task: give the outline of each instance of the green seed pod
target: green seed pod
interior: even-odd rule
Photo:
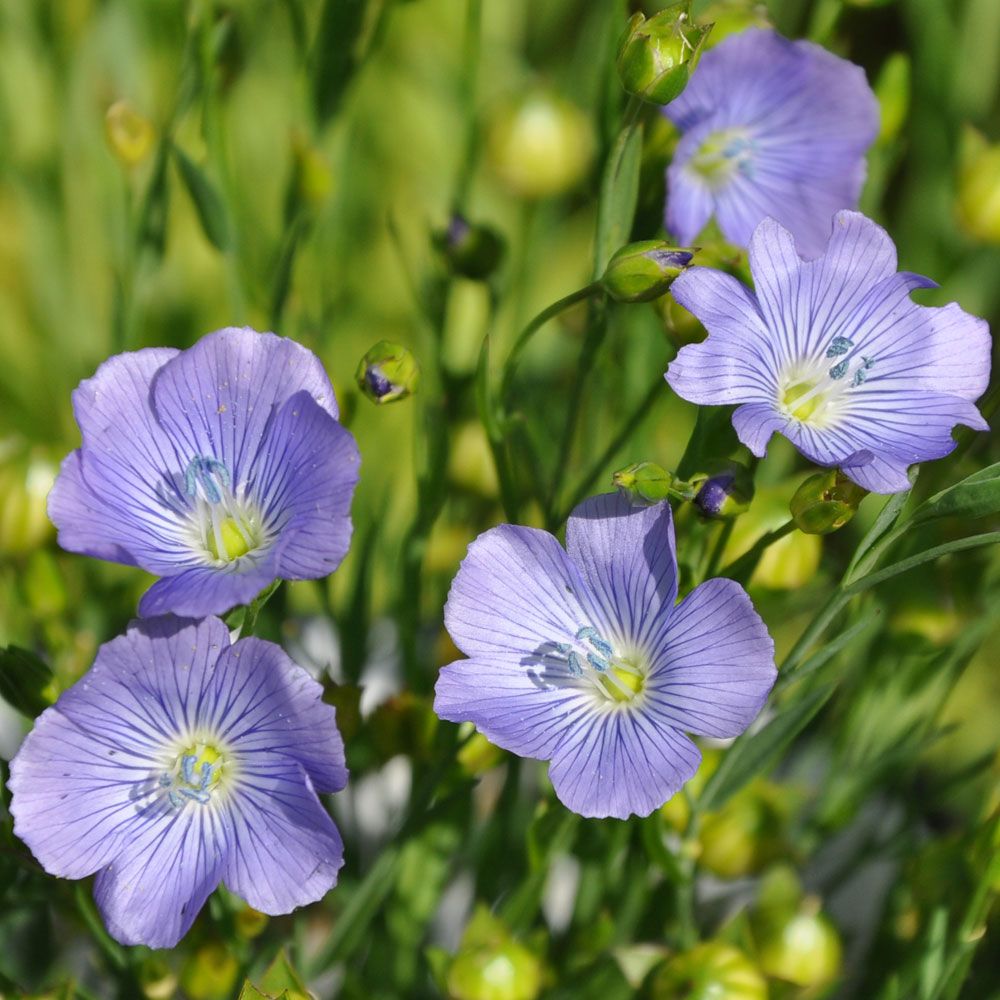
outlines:
[[[664,964],[654,978],[651,993],[653,1000],[767,1000],[768,995],[766,981],[751,960],[739,949],[718,941],[701,943],[688,951],[674,956]]]
[[[617,63],[619,76],[625,91],[652,103],[667,104],[677,98],[685,88],[712,26],[695,24],[690,17],[690,0],[679,0],[648,20],[640,13],[633,15],[619,44]]]
[[[361,392],[378,405],[384,404],[405,398],[416,392],[419,382],[420,371],[418,363],[407,347],[385,340],[374,345],[361,359],[356,374],[356,380]]]
[[[832,982],[840,970],[842,952],[839,934],[830,920],[820,912],[820,903],[816,897],[806,897],[798,911],[785,917],[769,920],[763,915],[763,928],[758,936],[760,968],[769,975],[803,987],[816,987]]]
[[[629,244],[621,248],[611,257],[601,281],[604,290],[616,301],[631,303],[651,301],[665,293],[673,282],[688,266],[696,250],[689,248],[675,248],[662,241],[648,240]]]
[[[640,462],[613,473],[613,482],[620,492],[636,506],[648,506],[653,505],[665,499],[671,494],[674,478],[670,472],[651,462]]]
[[[839,470],[834,469],[809,476],[797,489],[790,502],[790,512],[797,528],[805,534],[827,534],[835,531],[846,525],[854,516],[860,503],[869,492],[843,475]]]

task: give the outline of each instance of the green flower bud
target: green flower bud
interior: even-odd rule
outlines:
[[[620,80],[627,92],[652,103],[668,104],[679,96],[686,87],[712,25],[697,25],[690,20],[690,0],[679,0],[648,20],[640,13],[633,15],[619,44],[617,63]]]
[[[842,951],[839,934],[830,920],[820,912],[819,900],[815,897],[806,897],[798,911],[785,918],[769,921],[764,917],[764,927],[758,936],[760,965],[766,974],[802,987],[814,987],[829,983],[835,979],[840,969]]]
[[[674,279],[687,268],[696,250],[672,247],[662,241],[648,240],[629,244],[621,248],[611,257],[601,281],[605,291],[616,301],[633,303],[649,301],[658,297],[668,290]]]
[[[185,962],[181,974],[181,988],[191,1000],[224,1000],[232,995],[240,970],[238,961],[226,946],[217,942],[201,945]]]
[[[420,369],[415,357],[405,346],[384,340],[374,345],[361,359],[356,374],[356,381],[362,392],[375,403],[383,404],[402,399],[416,392],[419,382]]]
[[[105,115],[105,127],[107,140],[112,151],[120,162],[127,167],[135,166],[144,160],[151,150],[155,137],[155,130],[150,121],[140,114],[126,100],[119,100],[109,107]]]
[[[767,1000],[768,993],[765,979],[747,956],[739,949],[718,941],[700,943],[690,950],[674,956],[664,964],[654,978],[651,993],[653,1000]]]
[[[462,215],[455,213],[446,229],[436,232],[433,237],[434,244],[441,253],[454,273],[476,280],[483,280],[490,276],[500,263],[504,250],[504,242],[501,236],[489,227],[471,224]]]
[[[963,138],[963,149],[960,158],[957,205],[959,218],[964,228],[973,238],[987,243],[1000,244],[1000,144],[988,144],[983,136],[969,128]]]
[[[467,927],[460,948],[447,973],[447,990],[452,1000],[532,1000],[539,995],[542,987],[542,967],[538,958],[526,947],[514,940],[503,923],[484,908],[478,908]]]
[[[563,193],[573,188],[583,177],[589,168],[594,150],[594,139],[589,121],[582,111],[573,104],[544,90],[536,90],[499,108],[492,116],[487,135],[487,156],[495,172],[514,194],[527,198],[537,198]]]
[[[612,478],[614,484],[624,496],[637,506],[646,506],[653,505],[665,499],[671,494],[674,478],[670,472],[651,462],[642,462],[629,466],[614,473]]]
[[[744,513],[749,507],[754,495],[753,477],[747,467],[735,462],[727,462],[723,468],[711,474],[700,473],[692,476],[688,483],[697,490],[692,502],[704,517],[711,519],[729,519]]]
[[[476,777],[500,765],[504,761],[504,751],[488,741],[481,733],[474,731],[470,722],[464,725],[459,734],[464,737],[471,729],[471,735],[467,742],[460,748],[457,754],[457,760],[464,773],[472,777]],[[464,729],[465,725],[469,725],[469,730]]]
[[[835,531],[846,525],[854,516],[860,503],[869,493],[842,474],[839,470],[833,469],[809,476],[797,489],[790,502],[790,512],[798,529],[807,534],[827,534]]]
[[[333,189],[334,179],[330,164],[321,151],[313,146],[303,134],[296,130],[291,139],[293,162],[292,184],[288,197],[314,211],[322,207]]]

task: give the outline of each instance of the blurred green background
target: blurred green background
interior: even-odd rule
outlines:
[[[474,376],[485,333],[497,363],[532,314],[591,280],[597,188],[624,102],[613,65],[616,42],[629,12],[658,6],[605,0],[482,0],[479,40],[470,39],[468,7],[458,0],[230,0],[2,0],[0,14],[0,640],[40,651],[65,687],[90,665],[97,645],[121,631],[147,581],[136,571],[60,552],[44,514],[44,497],[62,457],[78,443],[70,393],[108,354],[153,345],[185,346],[227,324],[275,330],[315,350],[326,364],[363,457],[352,553],[330,581],[289,585],[266,608],[264,634],[299,644],[317,618],[334,619],[340,635],[317,658],[340,663],[342,723],[348,730],[362,670],[378,657],[402,664],[412,703],[392,702],[374,736],[362,729],[347,752],[357,778],[404,749],[416,762],[432,737],[424,699],[440,665],[457,655],[440,628],[443,598],[469,540],[504,518],[490,452],[475,407]],[[883,104],[883,134],[872,151],[863,209],[890,229],[902,266],[941,282],[925,304],[953,301],[998,325],[1000,296],[1000,4],[995,0],[775,0],[765,4],[695,3],[697,15],[719,22],[713,40],[750,23],[772,23],[788,36],[812,38],[864,67]],[[996,784],[1000,636],[995,632],[1000,562],[987,550],[950,558],[879,591],[877,634],[852,652],[841,691],[791,769],[808,809],[789,792],[781,811],[822,814],[801,858],[867,810],[905,801],[916,838],[895,856],[912,861],[926,843],[959,844]],[[624,417],[655,385],[691,325],[665,302],[614,309],[582,395],[580,432],[567,450],[554,430],[576,385],[586,310],[571,309],[536,337],[520,370],[516,392],[539,468],[518,470],[528,479],[564,461],[569,482],[606,490],[614,469],[646,458],[674,468],[694,425],[694,409],[662,387],[622,445],[608,449]],[[752,591],[783,650],[795,639],[879,507],[873,499],[848,529],[828,539],[793,535],[758,572]],[[383,337],[409,346],[424,365],[425,391],[400,405],[374,408],[353,385],[358,358]],[[449,275],[432,241],[458,207],[505,238],[504,262],[488,282]],[[779,440],[758,472],[758,498],[734,531],[731,553],[787,518],[787,499],[808,468]],[[636,238],[652,238],[662,226],[663,172],[674,136],[654,111],[647,119]],[[921,496],[1000,458],[991,435],[979,435],[953,460],[924,470]],[[404,963],[377,974],[370,956],[349,996],[419,996],[420,975]],[[928,671],[929,658],[972,631],[986,642],[971,660]],[[0,716],[0,752],[9,758],[27,722],[5,708]],[[414,476],[441,447],[447,474],[420,498]],[[482,902],[510,890],[524,862],[476,887]],[[528,806],[494,837],[523,849]],[[858,964],[847,996],[873,996],[878,975]],[[823,768],[857,771],[816,804]],[[388,940],[415,950],[421,935],[389,917]],[[680,544],[703,545],[707,527],[682,514]],[[592,930],[617,911],[612,888],[603,886]],[[927,912],[917,903],[916,927],[892,946],[922,941]],[[430,853],[445,858],[462,825],[451,825]],[[342,899],[372,853],[359,845]],[[868,927],[853,955],[869,955],[876,931]],[[524,523],[542,524],[542,512],[530,503],[521,512]],[[962,526],[935,528],[945,540]]]

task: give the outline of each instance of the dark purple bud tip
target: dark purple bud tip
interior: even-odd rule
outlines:
[[[683,269],[687,267],[693,258],[694,254],[685,250],[675,249],[658,249],[647,252],[647,256],[656,262],[658,266],[664,269],[671,268]]]

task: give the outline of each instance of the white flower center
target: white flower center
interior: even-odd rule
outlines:
[[[779,410],[787,416],[815,429],[834,427],[849,402],[851,392],[864,384],[876,362],[875,358],[860,354],[853,341],[838,335],[832,339],[823,357],[806,360],[789,365],[779,377],[777,403]]]
[[[591,626],[581,626],[577,632],[573,643],[560,642],[551,644],[555,652],[548,654],[566,665],[571,675],[587,684],[604,701],[614,704],[624,704],[633,702],[643,694],[646,686],[646,670],[643,658],[632,655],[621,655]]]

